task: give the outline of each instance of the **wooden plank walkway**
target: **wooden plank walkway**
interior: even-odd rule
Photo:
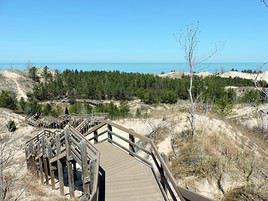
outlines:
[[[79,188],[81,192],[79,195],[81,201],[161,201],[165,200],[180,201],[211,201],[200,195],[178,187],[175,180],[168,167],[166,157],[158,152],[157,148],[151,140],[133,131],[123,127],[108,120],[101,122],[91,118],[80,121],[74,121],[76,128],[68,124],[62,131],[57,131],[44,130],[30,140],[26,142],[25,152],[27,169],[40,178],[42,184],[51,185],[52,189],[59,188],[62,195],[66,195],[65,186],[69,186],[69,194],[71,198],[76,197],[75,188],[75,179],[79,172],[81,172],[77,178],[81,183],[83,188]],[[150,147],[144,147],[138,143],[140,140]],[[82,172],[76,168],[77,162],[82,168]]]
[[[101,158],[100,159],[100,167],[104,172],[103,177],[101,180],[102,186],[100,190],[100,195],[102,194],[101,192],[105,192],[105,199],[101,200],[110,201],[126,201],[124,200],[133,201],[163,201],[164,199],[153,173],[150,167],[147,166],[125,152],[121,150],[117,147],[108,142],[102,142],[104,143],[95,144],[96,148],[99,150]]]

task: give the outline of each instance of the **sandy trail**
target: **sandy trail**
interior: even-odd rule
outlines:
[[[5,71],[2,72],[2,75],[7,78],[10,79],[12,79],[16,85],[17,89],[17,99],[20,99],[22,97],[25,99],[27,99],[27,95],[26,94],[22,89],[20,86],[20,85],[17,80],[18,79],[22,77],[22,76],[16,73],[5,70]]]

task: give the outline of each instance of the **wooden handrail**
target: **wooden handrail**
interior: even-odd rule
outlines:
[[[183,197],[188,200],[193,201],[212,201],[212,200],[197,193],[194,193],[186,189],[179,187],[178,188],[180,191]]]
[[[86,136],[90,135],[92,133],[96,130],[100,129],[101,128],[107,124],[104,120],[103,122],[100,123],[90,129],[85,133],[82,135]]]
[[[162,157],[158,151],[156,147],[152,141],[151,140],[151,145],[152,149],[155,153],[163,168],[165,172],[165,176],[167,176],[173,187],[180,199],[180,200],[184,201],[184,199],[180,191],[177,187],[177,185],[175,181],[175,179],[167,166]]]
[[[133,130],[126,128],[113,122],[109,120],[106,120],[101,123],[101,124],[91,128],[86,134],[87,135],[88,135],[101,128],[106,125],[116,128],[139,139],[144,142],[149,144],[151,147],[151,154],[155,153],[155,155],[160,162],[163,169],[164,170],[166,179],[170,182],[178,197],[181,201],[185,201],[185,200],[180,191],[177,187],[177,185],[173,176],[170,171],[159,152],[158,151],[152,140],[140,134],[139,134]],[[108,133],[112,134],[115,132],[107,131]],[[119,146],[118,143],[113,142],[118,146]],[[125,141],[130,141],[127,139],[125,139]],[[131,151],[129,150],[129,152],[133,152]],[[121,145],[120,148],[122,148]]]
[[[53,134],[55,133],[51,131],[46,129],[46,130],[41,131],[40,133],[27,141],[26,142],[25,144],[27,144],[32,141],[36,140],[36,139],[41,137],[47,133],[52,134]]]
[[[151,143],[151,140],[148,138],[142,135],[137,133],[133,130],[126,128],[113,122],[109,120],[107,120],[103,121],[107,124],[112,126],[118,129],[134,136],[135,137],[140,139],[144,141],[144,142]]]
[[[151,167],[157,181],[166,201],[170,198],[175,201],[209,201],[209,199],[184,189],[177,186],[176,181],[163,158],[152,140],[132,130],[117,124],[109,120],[105,120],[92,127],[86,132],[83,134],[69,124],[64,128],[65,136],[62,131],[58,131],[52,132],[48,130],[44,130],[36,136],[26,142],[27,149],[26,150],[27,166],[31,167],[29,161],[31,161],[34,155],[34,160],[38,159],[40,164],[40,158],[44,158],[45,148],[39,145],[44,144],[44,138],[50,143],[54,143],[53,139],[57,136],[56,140],[60,145],[57,144],[57,148],[50,145],[50,151],[57,149],[56,153],[52,157],[50,153],[51,162],[57,162],[58,165],[61,164],[59,161],[61,157],[67,157],[67,163],[69,163],[70,155],[73,155],[72,160],[75,160],[81,164],[86,164],[82,161],[89,160],[92,164],[90,170],[93,171],[92,182],[90,185],[90,194],[84,194],[90,201],[97,201],[98,197],[100,157],[100,154],[96,147],[91,142],[97,143],[106,140],[118,147],[127,152],[132,156]],[[115,141],[114,137],[124,141],[129,145],[126,148],[124,144],[121,144],[117,141]],[[145,143],[147,147],[143,147],[135,141],[135,138]],[[107,137],[102,137],[101,141],[98,141],[98,137],[103,135],[107,133]],[[123,132],[116,133],[112,128],[115,128]],[[30,150],[37,150],[36,154],[32,153],[29,154]],[[98,132],[102,127],[107,126],[104,131]],[[143,151],[144,155],[139,155],[138,150]],[[82,150],[86,150],[87,156],[83,155]],[[87,136],[94,133],[94,137],[87,138]],[[85,178],[83,182],[87,182],[89,178]],[[66,143],[70,143],[67,147],[66,151]],[[41,164],[40,169],[43,170],[42,163]],[[153,160],[149,160],[150,156]],[[128,134],[126,138],[125,134]],[[41,139],[43,140],[41,144]],[[83,142],[83,147],[81,144]]]
[[[59,160],[65,158],[67,165],[68,173],[68,177],[72,177],[71,168],[70,163],[72,163],[70,160],[76,159],[79,164],[83,165],[80,160],[75,153],[75,149],[79,148],[80,141],[84,141],[86,146],[85,149],[89,149],[87,150],[86,160],[93,161],[91,166],[87,166],[93,175],[91,178],[91,183],[89,186],[90,190],[88,191],[90,196],[87,198],[90,200],[98,195],[99,172],[100,160],[100,155],[98,150],[79,132],[71,126],[67,125],[64,129],[64,132],[54,132],[46,130],[43,131],[31,139],[27,141],[25,150],[26,154],[27,166],[30,170],[35,164],[37,159],[40,168],[38,168],[41,176],[41,180],[43,183],[43,179],[46,178],[46,183],[48,183],[47,163],[41,161],[46,161],[49,155],[49,165],[51,166],[52,163],[57,162],[58,168],[61,168],[61,169],[57,171],[62,171],[62,164]],[[55,138],[54,143],[56,143],[56,154],[52,152],[53,148],[51,147],[50,140],[53,140],[52,136]],[[70,193],[71,191],[71,197],[74,196],[73,188],[74,189],[73,183],[69,183]],[[60,181],[60,185],[61,193],[63,193],[63,187],[62,176],[59,181]],[[29,147],[30,145],[34,147],[37,146],[37,153]],[[50,150],[48,155],[46,155],[48,148]],[[76,144],[75,148],[72,147]],[[44,142],[50,142],[47,144]],[[87,164],[88,162],[84,162]],[[42,176],[45,175],[45,177]]]

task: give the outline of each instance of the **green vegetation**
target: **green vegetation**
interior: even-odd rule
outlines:
[[[39,82],[40,79],[37,74],[37,68],[36,67],[32,67],[28,69],[28,73],[29,79],[30,77],[33,81],[38,82]]]
[[[69,109],[69,112],[75,114],[81,114],[100,113],[107,113],[111,119],[122,118],[128,117],[129,115],[129,107],[127,103],[128,102],[121,102],[119,106],[118,106],[112,102],[111,103],[99,104],[95,106],[97,107],[92,107],[87,104],[83,103],[79,103],[77,102],[73,104],[72,104]]]
[[[8,121],[7,127],[9,132],[14,132],[16,129],[16,125],[14,121],[13,120],[9,120],[11,121]]]
[[[53,107],[50,103],[47,103],[42,107],[41,108],[42,115],[43,114],[46,116],[50,116],[57,117],[61,114],[62,114],[61,108],[56,106],[57,107]],[[39,112],[40,112],[40,111],[36,111]],[[37,109],[39,110],[39,108]]]
[[[241,98],[241,102],[248,103],[256,103],[261,101],[261,92],[257,90],[253,89],[249,90],[247,90],[243,96]]]
[[[260,70],[254,70],[249,69],[245,70],[240,71],[244,73],[257,74],[258,73],[262,73],[262,71]]]
[[[241,187],[235,188],[228,191],[224,197],[223,201],[246,201],[267,201],[267,192],[266,195],[264,195],[257,190],[252,186],[243,186]]]
[[[136,109],[135,117],[138,118],[142,117],[141,109],[139,108]]]
[[[46,83],[50,80],[52,79],[52,75],[49,71],[49,69],[46,65],[43,69],[42,73],[42,77],[44,78],[45,83]]]
[[[245,69],[240,72],[253,74],[262,73],[262,71],[260,70],[253,70],[249,69]],[[238,71],[238,70],[234,68],[232,68],[231,71],[239,72]]]
[[[38,100],[48,100],[59,99],[67,97],[70,99],[79,98],[85,99],[106,100],[130,100],[135,98],[139,98],[148,104],[161,103],[175,103],[178,98],[183,99],[188,99],[188,93],[187,89],[189,84],[189,77],[185,76],[179,79],[162,78],[151,74],[131,73],[127,73],[116,71],[111,72],[99,71],[89,71],[89,72],[73,70],[66,70],[62,73],[58,73],[53,80],[49,80],[47,83],[39,83],[34,88],[32,96]],[[201,94],[203,99],[208,100],[215,100],[215,101],[227,93],[224,89],[225,86],[254,86],[253,82],[250,80],[238,78],[222,78],[215,76],[210,76],[205,78],[194,77],[194,83],[193,94],[196,96]]]
[[[0,95],[0,107],[9,108],[7,109],[15,110],[17,107],[16,99],[16,95],[14,93],[7,91],[2,91]]]
[[[226,93],[221,97],[217,99],[216,104],[216,108],[220,114],[227,114],[232,111],[231,110],[233,107],[233,99],[235,96],[235,92],[232,90],[228,90],[227,93]]]
[[[3,90],[0,95],[0,106],[14,110],[17,112],[28,114],[42,113],[49,116],[56,116],[66,113],[84,113],[88,114],[94,112],[102,112],[109,113],[112,118],[124,117],[128,116],[129,110],[128,105],[126,101],[140,98],[145,104],[170,103],[168,104],[176,103],[178,99],[187,100],[189,96],[188,92],[189,80],[189,76],[184,76],[180,79],[162,78],[151,74],[131,73],[127,73],[116,71],[111,72],[99,71],[80,71],[66,70],[62,73],[56,72],[53,78],[47,66],[43,69],[42,76],[44,82],[38,82],[40,78],[37,75],[37,68],[33,67],[29,69],[29,75],[36,83],[32,93],[28,94],[28,99],[27,103],[22,97],[18,102],[14,94]],[[234,104],[238,102],[251,103],[265,102],[266,100],[262,93],[253,89],[245,92],[242,97],[238,97],[234,91],[230,90],[225,90],[225,86],[250,87],[254,87],[254,83],[250,80],[238,78],[223,78],[216,76],[210,76],[203,78],[195,76],[193,80],[193,95],[195,99],[197,96],[204,102],[208,102],[213,103],[217,111],[224,114],[229,112]],[[121,100],[121,105],[115,105],[114,103],[106,104],[100,104],[93,108],[90,105],[76,102],[76,99],[116,100]],[[59,100],[68,97],[70,106],[63,108],[56,107],[48,103],[44,105],[38,104],[41,101]],[[259,85],[267,87],[267,83],[262,81]],[[137,110],[135,116],[141,116],[141,112]]]

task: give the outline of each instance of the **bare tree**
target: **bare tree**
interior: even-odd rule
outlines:
[[[181,38],[180,41],[179,41],[184,50],[184,56],[186,61],[188,65],[189,73],[189,85],[188,92],[191,106],[190,106],[188,119],[190,124],[192,137],[194,137],[196,128],[195,123],[196,119],[195,115],[196,111],[196,105],[198,101],[201,96],[201,94],[197,95],[194,97],[193,90],[193,80],[196,66],[204,62],[213,56],[217,51],[217,47],[215,47],[215,50],[210,54],[206,57],[202,59],[197,59],[197,50],[199,41],[198,38],[200,32],[199,27],[199,23],[189,26],[187,26],[185,32],[184,30]]]
[[[263,2],[264,4],[268,9],[268,2],[267,4],[266,0],[261,0],[262,4]]]
[[[13,182],[11,178],[10,179],[6,173],[6,170],[8,166],[13,159],[14,155],[14,149],[11,148],[11,144],[8,140],[6,136],[2,137],[1,136],[0,143],[0,200],[2,201],[7,200],[9,196],[8,193],[10,192],[10,188]]]
[[[268,112],[263,109],[260,108],[256,101],[253,104],[253,105],[256,109],[256,116],[258,127],[263,134],[266,129],[267,129],[266,119]],[[266,62],[261,66],[260,66],[258,71],[257,72],[256,76],[254,80],[255,90],[259,91],[262,96],[267,98],[268,97],[268,93],[267,91],[262,85],[263,81],[262,83],[264,73],[261,73],[266,65],[268,63]]]
[[[3,132],[1,133],[0,134],[0,201],[12,200],[16,201],[20,199],[25,189],[20,187],[20,191],[18,187],[18,186],[22,179],[23,179],[24,175],[21,175],[21,171],[23,166],[24,166],[24,163],[13,165],[16,163],[15,154],[18,148],[18,144],[17,140],[12,139],[10,135]],[[1,128],[0,126],[0,131],[3,131],[5,129],[3,125]]]

